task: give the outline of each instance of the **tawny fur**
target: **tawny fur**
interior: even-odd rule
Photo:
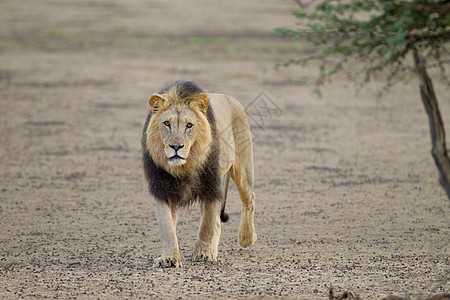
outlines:
[[[221,225],[219,213],[221,202],[225,203],[221,189],[221,179],[231,177],[237,186],[242,203],[242,210],[239,231],[239,241],[242,247],[249,247],[256,241],[254,225],[255,196],[253,192],[253,150],[250,130],[243,106],[234,98],[220,94],[206,94],[193,83],[179,81],[170,85],[151,97],[149,101],[151,109],[146,122],[142,141],[144,169],[151,193],[156,199],[157,216],[163,247],[162,255],[153,262],[155,267],[181,267],[181,261],[176,234],[177,208],[200,201],[202,219],[193,256],[193,261],[213,261],[217,259]],[[173,143],[183,147],[174,150]],[[226,215],[223,211],[223,221]]]

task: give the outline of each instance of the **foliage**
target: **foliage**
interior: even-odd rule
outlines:
[[[407,60],[409,53],[417,51],[430,60],[434,61],[441,70],[441,79],[448,83],[448,78],[445,73],[445,66],[448,62],[448,42],[450,38],[450,1],[446,0],[350,0],[346,1],[334,0],[321,0],[312,12],[301,10],[294,14],[300,21],[299,29],[278,28],[274,30],[278,35],[296,40],[306,40],[314,46],[313,54],[284,62],[284,67],[293,64],[305,64],[310,61],[315,60],[320,61],[320,77],[317,82],[318,86],[322,84],[333,75],[347,67],[351,66],[350,59],[356,59],[365,62],[361,70],[353,70],[354,78],[358,78],[362,72],[363,83],[369,81],[376,74],[388,70],[388,86],[411,66],[412,60]]]

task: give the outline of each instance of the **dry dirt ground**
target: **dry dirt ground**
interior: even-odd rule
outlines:
[[[276,63],[298,55],[303,45],[278,39],[272,33],[274,27],[296,24],[291,12],[297,8],[294,1],[208,1],[30,0],[26,1],[4,0],[0,2],[0,298],[251,298],[326,299],[331,284],[338,293],[350,289],[365,299],[378,299],[391,294],[416,298],[449,291],[449,202],[437,181],[438,174],[431,157],[427,118],[420,100],[416,81],[396,86],[379,99],[376,95],[384,83],[375,81],[358,95],[340,76],[324,89],[322,99],[314,97],[311,86],[299,87],[292,84],[294,80],[316,72],[315,66],[273,70]],[[140,139],[150,95],[167,83],[177,79],[195,80],[205,91],[227,93],[241,100],[246,107],[251,120],[254,140],[257,206],[256,221],[258,240],[251,249],[241,249],[237,241],[240,201],[233,185],[228,203],[229,222],[223,225],[218,263],[194,263],[189,260],[195,242],[199,221],[198,206],[187,210],[181,214],[178,232],[184,267],[179,269],[153,269],[152,261],[161,251],[153,201],[148,193],[141,166]],[[450,134],[450,101],[448,88],[435,81],[445,123]]]

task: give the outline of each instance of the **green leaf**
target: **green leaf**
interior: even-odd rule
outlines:
[[[314,93],[318,98],[322,98],[322,94],[320,90],[319,89],[315,89],[314,92]]]

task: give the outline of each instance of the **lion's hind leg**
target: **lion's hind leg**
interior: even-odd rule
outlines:
[[[247,203],[249,204],[244,204],[243,210],[241,214],[241,218],[239,230],[239,242],[242,247],[245,248],[252,246],[255,242],[257,238],[257,234],[255,232],[254,221],[255,199],[255,195],[252,191],[251,201],[250,199]]]
[[[237,168],[237,164],[232,167],[231,176],[236,185],[242,202],[242,208],[241,217],[238,236],[240,245],[244,248],[252,246],[256,240],[257,236],[255,232],[254,220],[255,202],[255,195],[252,190],[253,184],[253,169],[252,160],[248,160]]]

